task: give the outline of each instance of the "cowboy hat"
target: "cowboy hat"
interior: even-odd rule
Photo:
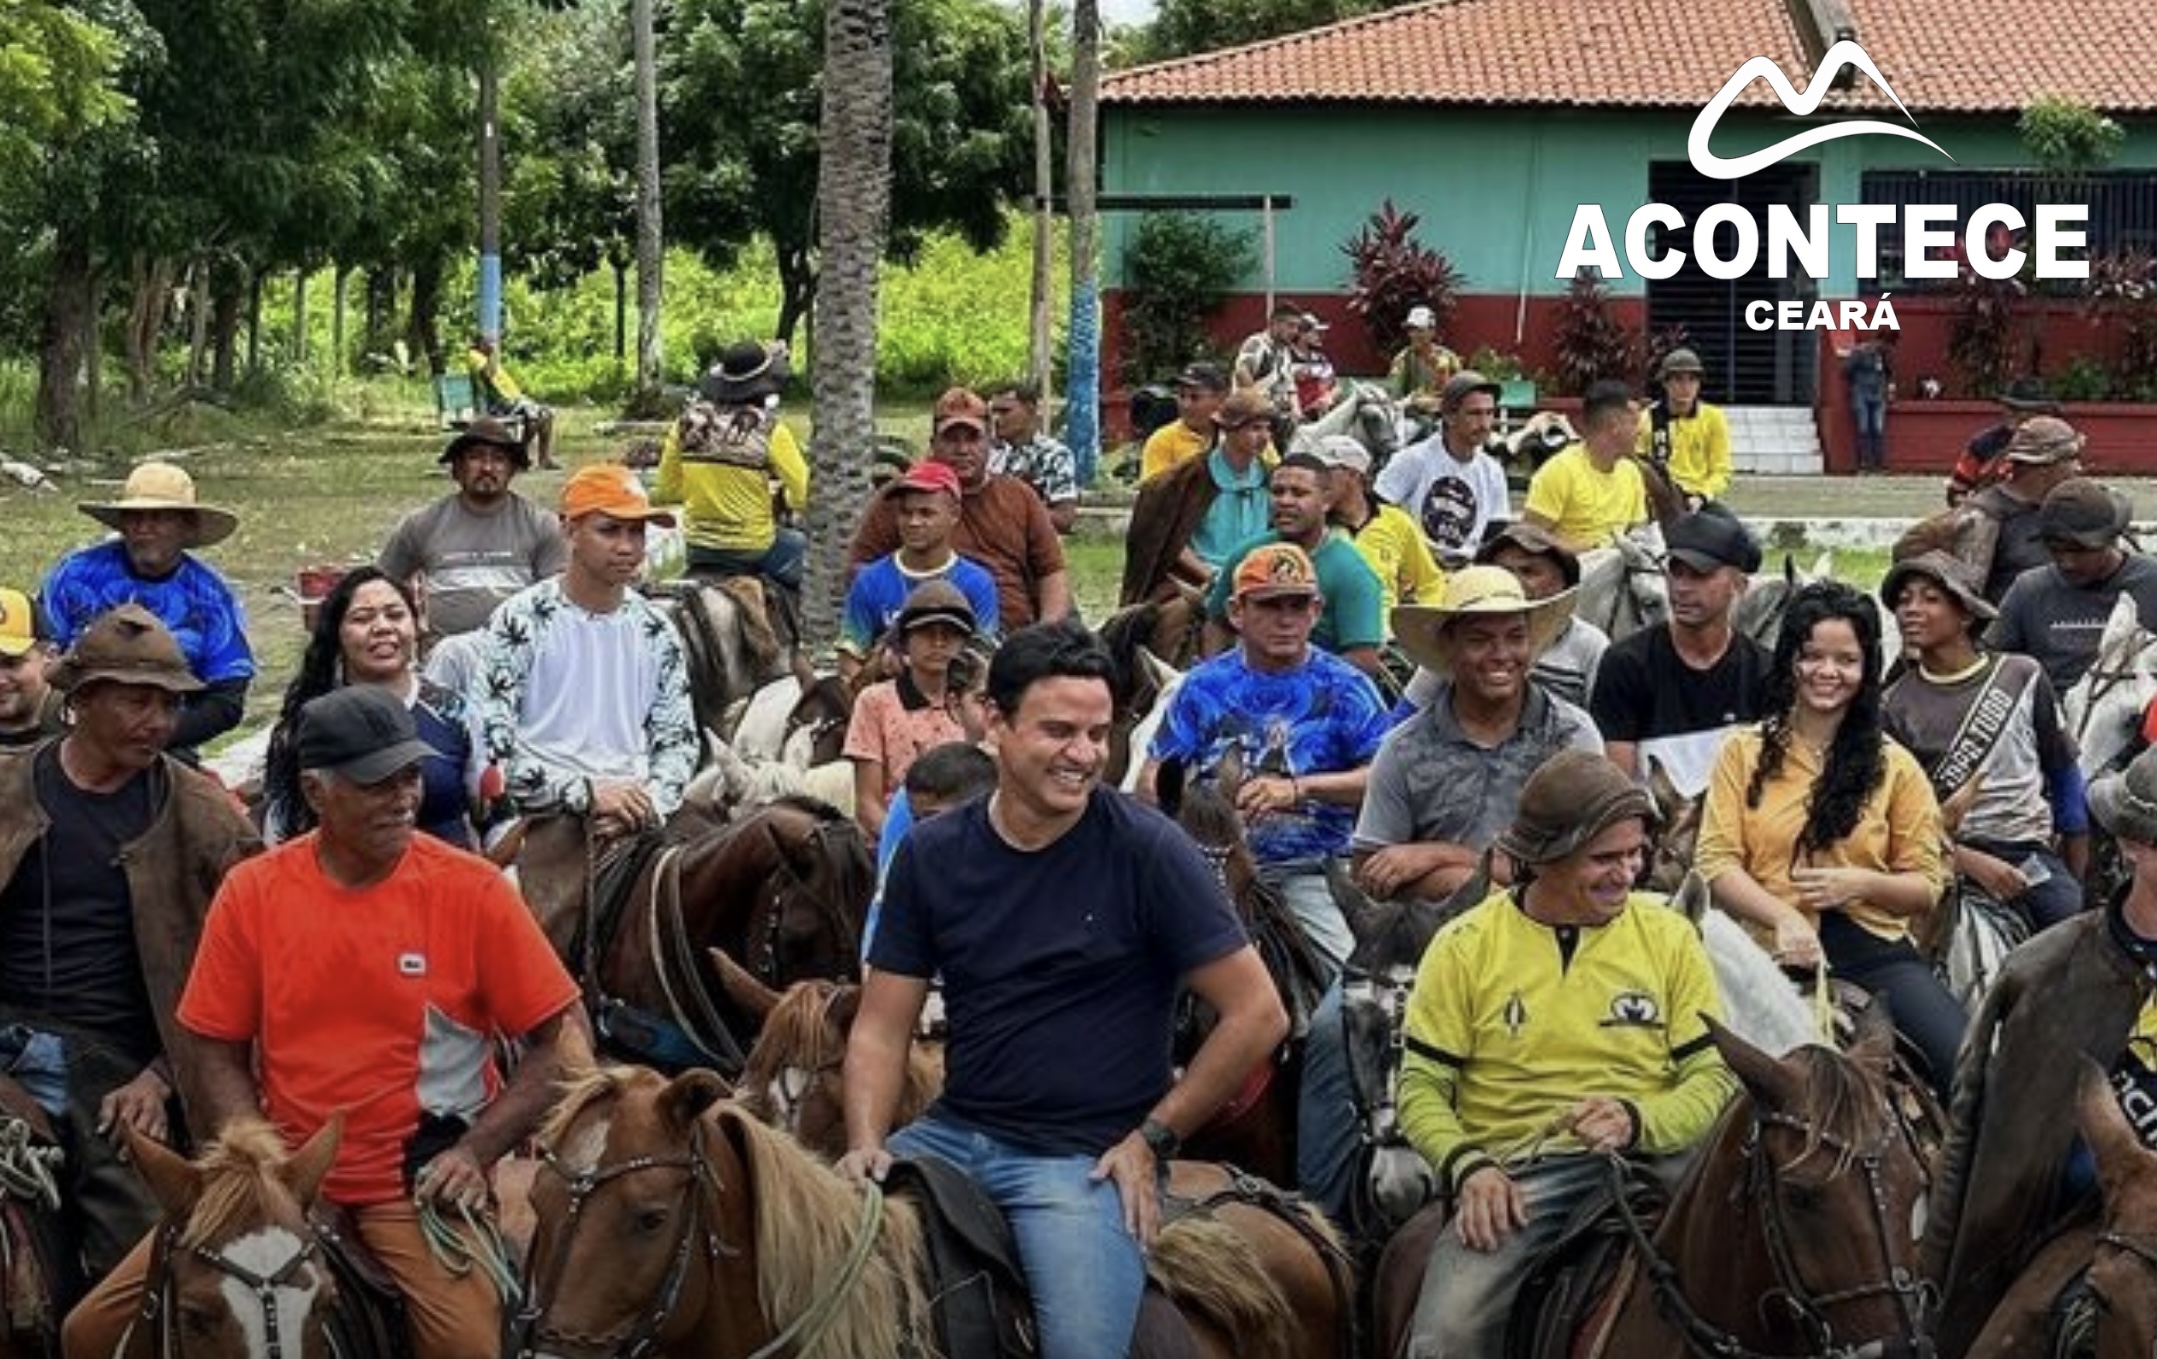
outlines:
[[[92,621],[50,674],[50,684],[63,693],[74,693],[91,683],[100,681],[157,688],[174,693],[194,693],[206,687],[194,675],[176,639],[159,618],[137,602],[121,604]]]
[[[1529,626],[1531,655],[1543,653],[1572,616],[1576,593],[1570,589],[1536,602],[1527,598],[1517,578],[1504,568],[1490,565],[1473,565],[1448,575],[1442,595],[1436,604],[1399,605],[1391,612],[1391,627],[1403,653],[1441,678],[1450,678],[1455,642],[1447,625],[1458,619],[1475,616],[1525,615]]]
[[[211,546],[230,536],[237,526],[237,516],[225,508],[198,503],[193,479],[185,470],[169,462],[153,460],[141,463],[130,472],[117,501],[78,503],[78,510],[116,531],[122,530],[123,514],[133,511],[178,511],[192,516],[182,546],[189,549]]]
[[[530,459],[525,441],[517,436],[506,423],[494,417],[484,416],[471,421],[446,447],[436,460],[443,465],[453,464],[466,449],[483,446],[501,448],[510,454],[513,467],[518,471],[530,470]]]
[[[772,350],[753,340],[743,340],[728,346],[722,353],[718,362],[706,373],[699,386],[699,394],[711,404],[725,406],[753,405],[781,392],[790,374],[786,354]]]

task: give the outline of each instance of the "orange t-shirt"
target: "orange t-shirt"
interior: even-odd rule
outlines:
[[[403,1152],[424,1111],[473,1119],[496,1090],[491,1038],[526,1033],[577,1001],[578,989],[507,878],[482,859],[418,835],[393,875],[372,887],[354,891],[330,882],[317,865],[313,833],[235,866],[216,895],[177,1017],[186,1028],[209,1039],[255,1043],[267,1113],[295,1146],[343,1110],[346,1130],[324,1192],[334,1202],[361,1207],[403,1197]]]

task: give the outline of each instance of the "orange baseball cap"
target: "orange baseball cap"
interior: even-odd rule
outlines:
[[[1237,567],[1233,580],[1233,598],[1238,600],[1295,595],[1313,596],[1320,593],[1314,566],[1310,557],[1299,547],[1290,543],[1268,543],[1252,549]]]
[[[562,489],[558,510],[567,520],[601,512],[616,520],[640,520],[670,527],[676,522],[673,513],[652,506],[642,483],[632,470],[619,464],[603,463],[584,466],[576,470]]]
[[[933,429],[939,434],[949,427],[956,425],[969,425],[985,434],[988,427],[988,410],[986,402],[972,390],[962,387],[954,387],[946,391],[937,401],[934,408]]]

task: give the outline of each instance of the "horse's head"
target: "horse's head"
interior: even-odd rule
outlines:
[[[2157,1350],[2157,1154],[2143,1145],[2127,1121],[2109,1081],[2095,1064],[2084,1058],[2077,1103],[2078,1124],[2093,1153],[2104,1202],[2103,1222],[2085,1282],[2097,1305],[2095,1359],[2146,1359]]]
[[[1741,1309],[1767,1331],[1748,1342],[1773,1349],[1802,1342],[1810,1353],[1930,1357],[1933,1295],[1917,1269],[1917,1242],[1923,1230],[1927,1176],[1914,1139],[1894,1102],[1890,1086],[1896,1039],[1884,1004],[1874,1004],[1859,1019],[1856,1041],[1847,1053],[1812,1044],[1777,1059],[1710,1020],[1710,1037],[1744,1087],[1745,1096],[1710,1155],[1736,1158],[1742,1200],[1755,1213],[1759,1299]],[[1711,1229],[1726,1238],[1721,1253],[1733,1251],[1726,1222]]]
[[[706,1112],[729,1092],[723,1080],[709,1071],[693,1071],[671,1080],[643,1068],[609,1068],[575,1078],[539,1136],[544,1166],[532,1185],[531,1204],[535,1225],[525,1271],[531,1293],[510,1353],[519,1358],[596,1359],[639,1352],[640,1347],[679,1348],[714,1312],[710,1274],[725,1246],[739,1246],[754,1229],[745,1213],[722,1211],[717,1190],[721,1177],[736,1169],[717,1155],[719,1141],[705,1124]]]
[[[145,1286],[158,1298],[157,1317],[165,1332],[151,1341],[153,1354],[230,1359],[331,1359],[326,1326],[337,1292],[306,1215],[336,1155],[343,1123],[335,1117],[296,1152],[289,1154],[278,1132],[262,1119],[235,1119],[192,1163],[155,1141],[126,1130],[129,1153],[164,1214]]]
[[[2080,764],[2086,775],[2093,776],[2114,767],[2132,744],[2145,712],[2157,695],[2157,635],[2141,628],[2136,601],[2124,593],[2107,619],[2092,666],[2062,698],[2063,713],[2080,746]]]
[[[740,1103],[757,1117],[793,1135],[803,1146],[835,1156],[846,1150],[840,1082],[848,1035],[860,1001],[860,987],[823,980],[799,981],[782,992],[768,988],[717,949],[709,952],[730,998],[761,1018],[757,1039],[746,1059],[740,1080]]]
[[[767,984],[781,987],[808,977],[850,977],[857,972],[865,916],[874,888],[874,864],[856,823],[827,805],[810,798],[784,797],[767,805],[731,829],[717,856],[683,872],[697,874],[697,884],[685,879],[684,892],[714,891],[757,902],[745,925],[743,961]]]
[[[1649,756],[1649,790],[1656,806],[1660,825],[1644,882],[1649,889],[1666,893],[1676,892],[1690,872],[1704,811],[1704,795],[1688,798],[1679,792],[1659,760]]]
[[[841,760],[855,695],[848,682],[836,676],[823,676],[806,687],[787,717],[781,757],[800,768],[811,768]]]

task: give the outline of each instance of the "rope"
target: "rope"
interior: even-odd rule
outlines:
[[[455,1221],[444,1217],[431,1198],[418,1206],[418,1224],[430,1254],[451,1276],[462,1279],[477,1269],[493,1284],[505,1308],[513,1308],[522,1301],[522,1287],[507,1246],[496,1224],[489,1217],[460,1204],[455,1212],[470,1235],[459,1234]]]
[[[830,1287],[811,1306],[764,1345],[751,1353],[746,1359],[769,1359],[792,1348],[796,1354],[806,1354],[814,1347],[838,1315],[839,1308],[859,1278],[876,1244],[884,1212],[884,1194],[881,1186],[871,1182],[864,1185],[858,1234]]]
[[[40,1145],[35,1141],[29,1123],[19,1118],[0,1119],[0,1193],[56,1211],[61,1202],[57,1176],[65,1161],[64,1149],[56,1145]]]
[[[1813,1016],[1817,1038],[1822,1045],[1833,1048],[1838,1046],[1835,1024],[1835,1009],[1830,991],[1827,965],[1824,955],[1815,963],[1812,1000]]]

